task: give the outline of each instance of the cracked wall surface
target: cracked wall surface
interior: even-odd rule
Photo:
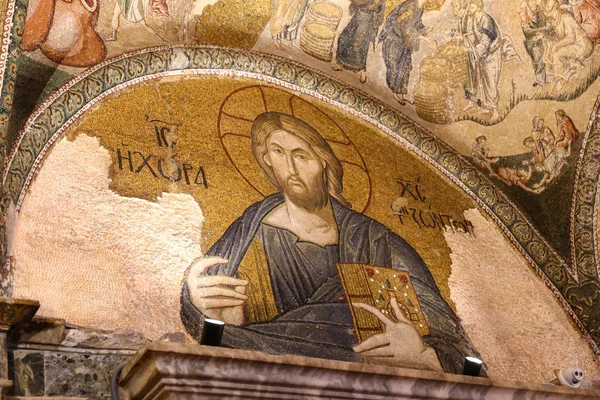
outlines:
[[[158,339],[163,333],[183,331],[178,314],[180,285],[184,271],[193,259],[200,255],[200,241],[203,216],[198,204],[189,195],[165,193],[159,196],[156,202],[121,196],[110,190],[108,172],[111,161],[107,150],[100,145],[98,139],[81,134],[73,142],[63,138],[45,162],[50,167],[41,172],[19,217],[15,230],[12,254],[15,259],[15,297],[36,298],[42,305],[38,314],[61,318],[73,323],[109,329],[122,328],[143,332],[149,339]]]
[[[449,234],[444,235],[452,251],[452,273],[449,281],[451,296],[467,331],[489,366],[491,376],[501,376],[524,381],[549,382],[555,378],[552,370],[575,365],[585,370],[589,379],[598,379],[600,373],[594,355],[548,289],[537,277],[524,260],[511,246],[499,239],[501,234],[494,225],[474,209],[465,212],[465,216],[474,222],[479,232],[477,239]]]

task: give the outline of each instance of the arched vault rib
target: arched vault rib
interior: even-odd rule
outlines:
[[[578,161],[576,179],[571,208],[571,227],[570,231],[572,259],[582,280],[589,280],[598,282],[599,278],[598,264],[597,215],[599,196],[598,185],[600,181],[600,98],[594,106],[584,137]]]

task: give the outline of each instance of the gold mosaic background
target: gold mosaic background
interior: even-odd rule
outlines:
[[[136,197],[154,201],[162,192],[190,194],[196,199],[206,219],[202,231],[202,248],[207,249],[248,206],[263,198],[239,174],[227,156],[219,140],[218,123],[219,108],[227,96],[235,90],[257,84],[249,79],[205,78],[167,78],[137,86],[97,105],[77,126],[70,128],[67,136],[72,139],[81,133],[99,138],[102,146],[110,150],[113,165],[110,170],[111,189],[122,196]],[[450,273],[449,250],[444,243],[442,230],[419,230],[417,226],[407,223],[401,225],[391,206],[399,197],[402,188],[395,179],[419,180],[425,189],[423,193],[433,208],[450,215],[461,216],[465,210],[474,207],[473,202],[425,164],[417,161],[409,152],[369,125],[326,104],[307,97],[302,97],[333,118],[356,146],[369,169],[372,185],[370,206],[365,213],[404,237],[419,253],[431,270],[445,298],[449,299],[447,281]],[[176,151],[178,160],[187,160],[191,164],[204,166],[209,188],[199,185],[187,185],[153,177],[146,167],[138,174],[118,170],[117,148],[136,150],[146,155],[154,154],[166,157],[175,153],[171,150],[157,148],[153,127],[145,117],[177,123]],[[262,97],[254,95],[246,98],[238,107],[240,115],[253,108],[262,109]],[[350,199],[363,197],[368,190],[364,187],[348,187],[344,193]],[[254,170],[248,173],[260,176],[262,173],[246,149],[238,149],[247,155],[248,163]],[[408,206],[420,206],[413,198],[402,200]],[[285,111],[286,105],[283,98],[279,108]],[[269,187],[265,178],[261,185]]]

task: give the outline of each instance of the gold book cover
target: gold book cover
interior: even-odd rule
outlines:
[[[352,306],[356,303],[363,303],[375,307],[393,321],[398,321],[391,306],[390,299],[395,296],[400,309],[422,337],[429,334],[429,329],[422,311],[415,291],[409,276],[408,272],[362,264],[338,263],[336,265],[340,276],[346,299],[350,308],[356,336],[359,343],[374,335],[386,331],[383,323],[376,317],[368,311]]]

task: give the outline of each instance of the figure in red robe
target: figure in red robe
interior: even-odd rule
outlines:
[[[600,43],[600,1],[596,0],[572,0],[571,4],[573,15],[590,40],[595,44]]]
[[[556,114],[557,126],[558,137],[556,141],[556,147],[561,147],[566,149],[567,155],[571,155],[571,147],[573,142],[576,141],[579,136],[579,131],[575,126],[571,118],[567,116],[564,110],[559,110],[554,114]]]
[[[40,48],[44,55],[52,61],[65,65],[77,67],[88,67],[99,63],[105,59],[107,51],[103,41],[94,29],[97,23],[99,14],[99,7],[98,0],[34,0],[29,3],[27,17],[23,36],[22,47],[24,51],[33,51]],[[64,28],[68,23],[68,29]]]

